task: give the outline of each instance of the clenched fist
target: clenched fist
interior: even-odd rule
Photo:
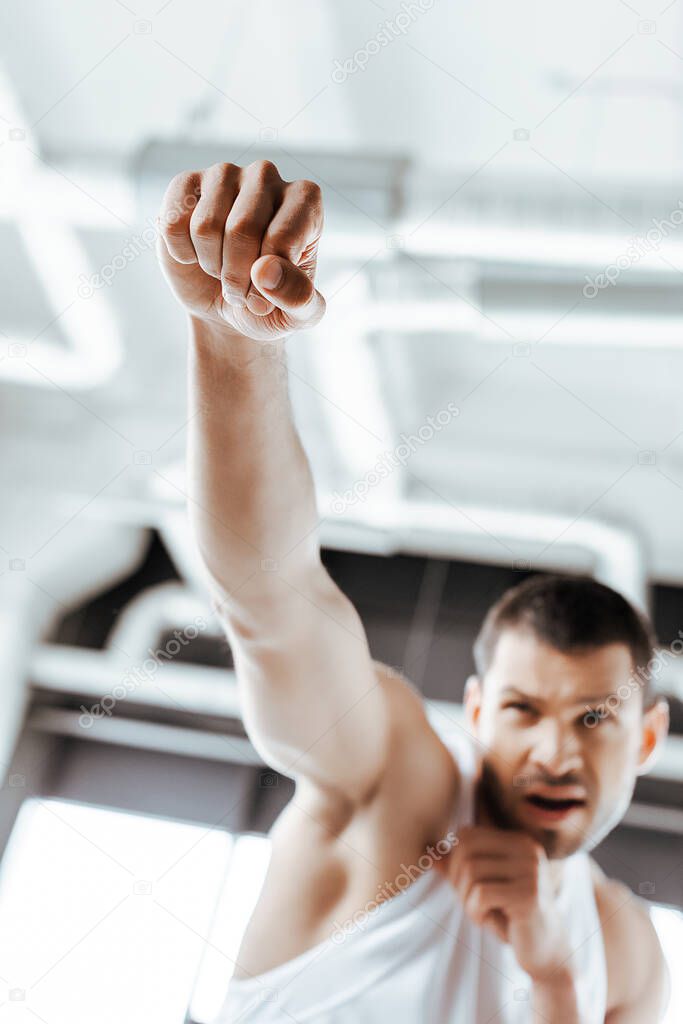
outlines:
[[[325,313],[325,301],[314,285],[318,246],[323,224],[323,210],[320,188],[308,180],[284,181],[273,163],[260,160],[244,168],[228,163],[218,163],[202,171],[180,173],[172,180],[164,196],[159,220],[158,257],[171,289],[192,317],[228,328],[254,340],[269,341],[299,329],[315,325]]]
[[[449,857],[437,866],[457,889],[466,914],[478,925],[489,929],[502,941],[512,945],[519,965],[535,980],[545,980],[566,965],[571,954],[564,925],[557,905],[545,852],[537,842],[523,832],[471,825],[458,830],[458,845]]]

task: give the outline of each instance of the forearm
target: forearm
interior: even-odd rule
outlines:
[[[188,513],[202,558],[225,600],[225,611],[257,608],[267,600],[286,599],[288,583],[294,586],[319,563],[318,519],[312,474],[292,418],[287,379],[285,338],[264,344],[191,318],[188,358],[189,404],[188,451]]]
[[[535,1024],[545,1024],[550,1021],[554,1024],[584,1024],[579,1012],[577,993],[574,979],[570,974],[556,975],[550,980],[533,983],[532,994],[533,1020]]]

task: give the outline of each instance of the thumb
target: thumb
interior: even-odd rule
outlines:
[[[251,279],[260,293],[286,314],[289,320],[301,326],[313,326],[323,317],[326,307],[325,300],[306,273],[286,259],[278,256],[270,255],[258,258],[251,267]]]

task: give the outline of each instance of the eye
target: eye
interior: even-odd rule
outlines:
[[[535,709],[527,703],[519,701],[515,701],[513,702],[509,702],[504,705],[504,709],[511,708],[516,710],[522,713],[535,713]]]
[[[604,706],[599,707],[586,708],[585,712],[577,719],[577,725],[584,727],[591,730],[602,727],[607,724],[616,720],[612,710]]]

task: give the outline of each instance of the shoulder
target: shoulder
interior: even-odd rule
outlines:
[[[299,802],[309,813],[314,809],[317,820],[325,819],[329,824],[331,834],[338,835],[360,811],[364,816],[371,805],[379,809],[384,808],[396,818],[397,809],[415,832],[424,832],[427,842],[447,819],[460,787],[460,773],[453,755],[432,726],[427,715],[422,694],[412,682],[394,668],[378,661],[373,661],[378,686],[384,697],[388,711],[389,733],[384,767],[376,787],[368,796],[363,807],[358,807],[334,794],[308,784],[297,785]]]
[[[378,683],[385,693],[389,708],[390,730],[387,759],[381,783],[375,796],[378,806],[386,808],[394,817],[398,809],[405,822],[410,821],[415,835],[421,835],[424,842],[429,842],[436,836],[441,836],[443,828],[448,825],[454,804],[460,790],[461,780],[458,763],[431,723],[427,715],[423,696],[414,684],[398,671],[380,662],[375,662]]]
[[[657,1021],[665,1003],[668,986],[668,974],[661,946],[646,903],[621,882],[608,878],[592,859],[591,867],[596,903],[602,929],[608,977],[608,1006],[611,1011],[641,1009],[653,1023]]]
[[[396,670],[380,662],[374,662],[378,684],[385,694],[390,710],[391,735],[390,752],[386,767],[388,772],[399,766],[401,771],[412,770],[420,777],[429,774],[433,776],[432,781],[437,782],[440,778],[451,786],[459,774],[457,762],[429,720],[422,694],[410,680]]]

